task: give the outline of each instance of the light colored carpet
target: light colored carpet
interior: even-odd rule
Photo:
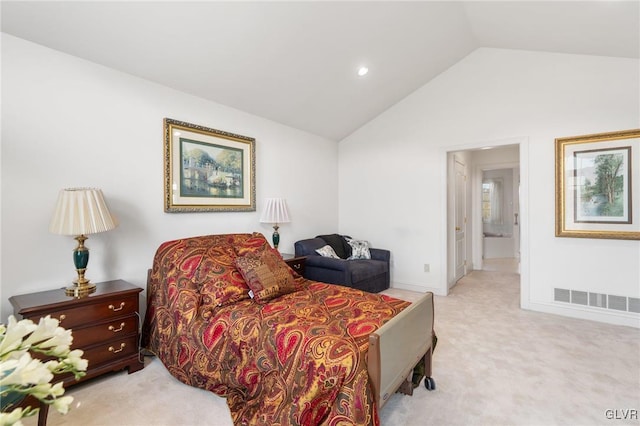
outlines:
[[[514,272],[474,271],[459,282],[448,297],[436,297],[436,330],[439,340],[434,356],[433,375],[438,389],[429,393],[421,383],[412,397],[395,394],[381,411],[381,425],[607,425],[640,424],[640,330],[636,329],[519,310],[519,276]],[[157,359],[148,357],[145,369],[131,375],[121,372],[83,384],[68,390],[75,398],[73,409],[64,417],[52,411],[49,415],[48,425],[232,425],[225,399],[211,393],[184,385],[171,377]],[[410,300],[416,294],[391,288],[387,293]],[[25,421],[25,425],[36,425],[33,417]],[[607,409],[610,415],[618,419],[608,420]]]

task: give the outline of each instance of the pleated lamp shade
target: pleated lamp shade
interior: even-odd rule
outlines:
[[[266,201],[266,205],[260,219],[260,223],[268,223],[277,224],[286,223],[290,222],[285,199],[281,198],[267,198]]]
[[[60,191],[54,213],[49,226],[49,231],[56,234],[67,235],[85,235],[98,233],[108,231],[115,228],[118,224],[117,220],[112,216],[106,204],[101,190],[93,188],[69,188]]]

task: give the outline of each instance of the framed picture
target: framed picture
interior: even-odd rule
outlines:
[[[164,118],[164,161],[165,179],[164,186],[165,212],[219,212],[256,211],[255,190],[255,139],[176,120]]]
[[[640,129],[572,137],[559,138],[555,140],[556,160],[556,237],[598,238],[640,240]]]

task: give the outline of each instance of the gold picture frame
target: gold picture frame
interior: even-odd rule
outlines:
[[[594,238],[609,239],[640,240],[640,129],[629,130],[555,139],[556,231],[556,237]]]
[[[255,184],[255,139],[177,120],[166,118],[162,121],[164,125],[164,212],[236,212],[256,210]]]

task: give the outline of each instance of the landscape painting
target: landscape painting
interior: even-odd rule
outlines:
[[[576,189],[574,197],[574,221],[579,222],[597,222],[630,223],[631,195],[629,189],[631,184],[630,175],[630,162],[631,146],[614,149],[609,149],[574,152],[576,182]]]
[[[204,197],[243,198],[243,170],[242,166],[243,160],[243,150],[217,145],[213,145],[182,138],[180,140],[181,176],[180,195],[184,197]]]
[[[165,143],[164,148],[164,159],[165,175],[164,188],[165,212],[220,212],[255,211],[255,139],[245,136],[171,119],[165,117],[164,122]]]
[[[556,207],[555,236],[560,237],[640,240],[640,129],[557,138],[555,140],[555,185]]]

